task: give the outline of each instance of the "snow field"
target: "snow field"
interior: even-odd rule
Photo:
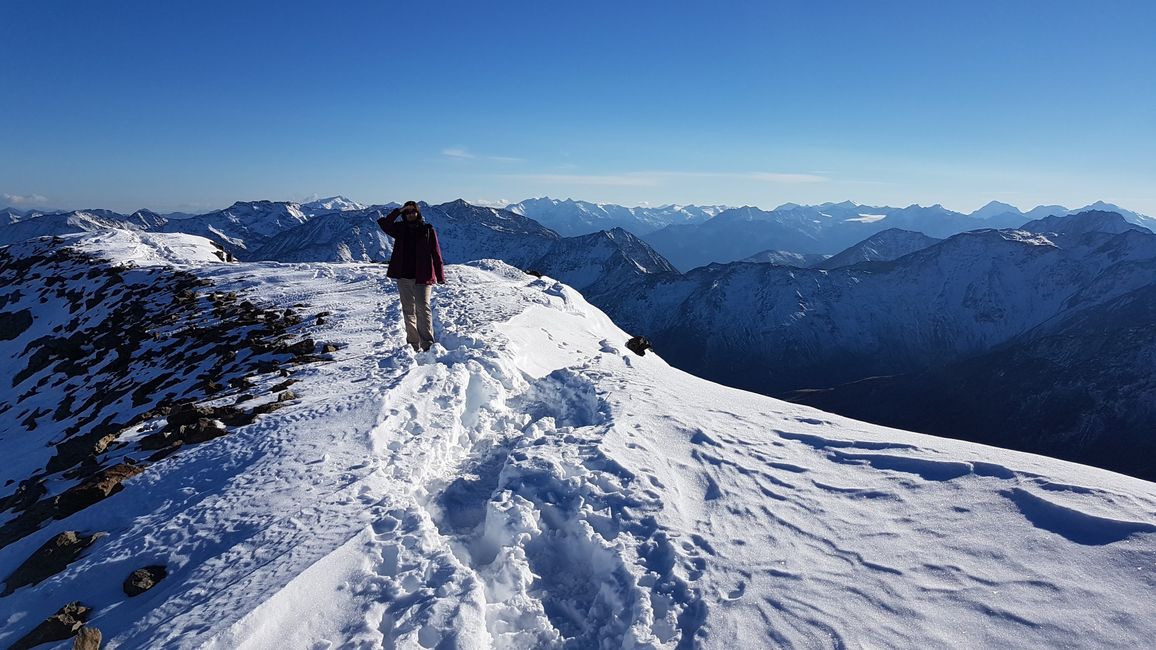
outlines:
[[[300,304],[334,314],[311,335],[341,345],[331,359],[294,370],[296,401],[224,437],[183,451],[128,482],[125,491],[5,549],[2,565],[66,528],[111,531],[66,572],[0,601],[0,620],[9,625],[45,617],[66,599],[90,603],[109,648],[572,648],[1141,647],[1156,635],[1156,488],[1150,483],[1062,461],[872,426],[707,382],[669,367],[658,355],[635,356],[623,346],[629,336],[569,288],[548,278],[534,279],[498,261],[448,267],[449,284],[434,290],[437,346],[415,355],[404,344],[395,290],[382,266],[369,264],[216,264],[198,269],[222,291],[247,292],[282,308]],[[131,601],[117,593],[124,573],[148,562],[170,566],[169,579]]]

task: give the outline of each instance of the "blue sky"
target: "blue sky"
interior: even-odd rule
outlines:
[[[248,199],[296,200],[339,194],[367,203],[401,200],[500,202],[544,195],[628,204],[699,203],[772,207],[784,202],[938,203],[968,212],[994,198],[1028,208],[1043,202],[1079,206],[1101,199],[1156,216],[1156,2],[983,1],[587,2],[317,2],[119,1],[115,3],[43,1],[0,3],[0,206],[204,211]]]

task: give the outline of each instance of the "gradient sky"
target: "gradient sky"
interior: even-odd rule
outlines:
[[[896,205],[937,203],[967,212],[995,198],[1025,208],[1048,202],[1077,207],[1101,199],[1156,216],[1156,3],[1149,0],[818,1],[677,2],[665,1],[321,2],[1,0],[0,13],[0,206],[208,211],[245,199],[297,200],[340,194],[365,203],[407,200],[497,202],[545,195],[633,205],[675,203],[773,206],[841,200]]]

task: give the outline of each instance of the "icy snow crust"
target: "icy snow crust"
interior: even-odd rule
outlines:
[[[1140,647],[1156,636],[1153,594],[1156,557],[1156,485],[1116,474],[1046,458],[872,426],[710,383],[624,349],[627,334],[571,289],[548,278],[532,278],[498,261],[448,267],[449,284],[434,291],[439,345],[417,356],[404,348],[395,290],[380,264],[204,264],[197,271],[227,291],[250,292],[283,307],[300,303],[334,312],[316,338],[345,344],[333,358],[296,372],[298,401],[222,438],[185,450],[127,482],[125,491],[0,551],[3,575],[59,531],[102,527],[111,533],[64,573],[0,600],[0,644],[10,642],[69,599],[91,604],[108,648],[459,648],[1070,647]],[[150,238],[104,246],[105,255],[192,265],[215,260]],[[144,596],[126,600],[119,584],[134,567],[152,563],[168,564],[170,577]],[[148,252],[149,241],[170,252]],[[82,245],[100,251],[99,238]]]

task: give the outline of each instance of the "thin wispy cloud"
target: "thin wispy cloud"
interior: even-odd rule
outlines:
[[[463,147],[449,147],[441,150],[441,154],[446,157],[457,160],[484,160],[507,163],[512,163],[525,162],[525,159],[516,157],[507,156],[481,155],[475,154]]]
[[[9,205],[15,205],[38,204],[48,201],[47,197],[38,194],[20,195],[5,193],[0,193],[0,201]]]
[[[653,187],[661,184],[658,179],[650,176],[634,174],[606,175],[556,174],[513,174],[511,175],[503,175],[507,178],[526,181],[591,186],[642,187]]]
[[[696,178],[705,179],[728,179],[777,184],[796,184],[829,182],[831,178],[817,174],[766,172],[698,172],[676,171],[643,171],[608,175],[586,174],[519,174],[503,175],[507,178],[525,181],[592,186],[637,187],[654,187],[666,185],[676,180]]]
[[[454,159],[473,159],[477,157],[462,148],[446,148],[441,151],[442,155]]]

